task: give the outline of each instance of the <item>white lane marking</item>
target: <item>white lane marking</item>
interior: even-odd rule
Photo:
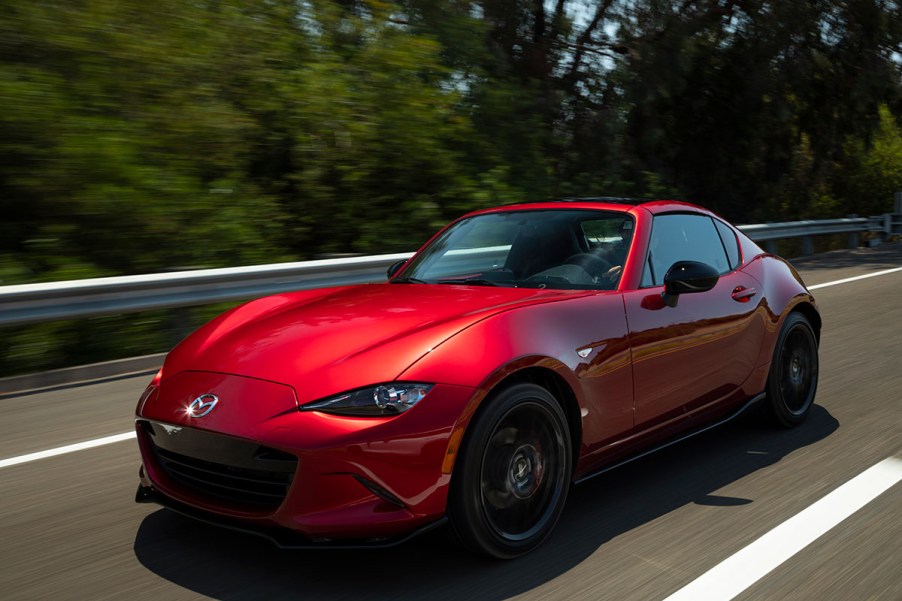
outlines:
[[[902,479],[902,459],[890,457],[873,466],[767,533],[670,596],[664,601],[726,601],[734,598],[767,574]]]
[[[861,275],[824,283],[810,286],[808,286],[808,290],[813,290],[841,284],[848,283],[868,278],[880,276],[896,272],[902,271],[902,267],[897,267],[895,268],[869,273]]]
[[[0,461],[0,468],[3,468],[37,460],[82,450],[128,440],[136,437],[136,433],[132,431],[123,433],[55,448],[1,460]]]

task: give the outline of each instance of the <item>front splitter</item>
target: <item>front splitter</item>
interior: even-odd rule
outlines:
[[[285,549],[374,549],[394,547],[442,526],[448,521],[446,516],[399,537],[383,537],[363,539],[312,539],[292,530],[281,528],[252,527],[242,522],[200,510],[175,500],[163,494],[154,487],[139,484],[135,499],[136,503],[154,503],[196,520],[220,527],[266,538],[278,547]]]

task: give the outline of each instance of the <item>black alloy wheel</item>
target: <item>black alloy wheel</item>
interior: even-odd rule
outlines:
[[[549,535],[560,515],[568,492],[572,467],[570,435],[563,409],[554,397],[544,388],[531,384],[517,384],[499,392],[475,419],[455,467],[449,504],[451,530],[460,542],[470,549],[499,558],[511,558],[527,553],[536,547]]]
[[[775,425],[787,428],[797,426],[805,420],[812,406],[817,388],[819,367],[817,341],[813,330],[807,318],[800,313],[794,312],[787,317],[781,330],[772,361],[767,386],[767,399],[764,407],[767,415]]]

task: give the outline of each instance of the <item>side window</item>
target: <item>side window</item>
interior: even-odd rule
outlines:
[[[731,228],[722,222],[715,219],[714,222],[728,256],[730,268],[735,269],[740,265],[740,255],[737,237]]]
[[[664,275],[675,262],[685,260],[705,263],[713,267],[721,274],[729,272],[731,268],[722,240],[711,218],[703,215],[685,214],[663,214],[654,218],[647,259],[642,281],[644,287],[663,285]]]

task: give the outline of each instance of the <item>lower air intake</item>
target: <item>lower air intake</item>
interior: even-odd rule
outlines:
[[[200,495],[213,502],[223,502],[233,508],[262,511],[274,510],[284,501],[297,468],[297,458],[290,454],[245,440],[198,430],[143,420],[140,430],[143,438],[153,453],[158,466],[170,480],[190,494]]]

